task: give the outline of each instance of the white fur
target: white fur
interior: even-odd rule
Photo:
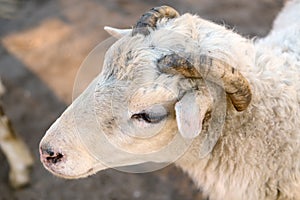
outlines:
[[[196,137],[188,150],[175,163],[190,175],[193,179],[211,199],[228,199],[232,200],[249,199],[300,199],[300,62],[300,11],[300,0],[288,3],[275,21],[274,28],[267,37],[253,42],[223,27],[189,14],[170,20],[164,19],[158,22],[156,30],[151,31],[147,37],[140,35],[134,36],[126,35],[118,40],[106,53],[103,71],[90,86],[67,110],[48,131],[41,142],[41,147],[50,146],[54,149],[64,152],[67,156],[64,161],[53,165],[43,161],[46,167],[54,174],[69,178],[77,178],[86,176],[109,167],[129,165],[149,161],[158,162],[169,161],[169,157],[164,154],[157,155],[143,160],[139,157],[131,155],[121,157],[106,146],[105,140],[99,139],[99,135],[104,135],[113,143],[129,152],[140,153],[150,153],[169,143],[178,130],[173,105],[179,100],[169,96],[165,90],[157,89],[157,84],[170,89],[175,97],[179,97],[182,91],[191,91],[193,80],[185,79],[181,76],[158,75],[156,63],[163,56],[175,52],[184,56],[205,54],[220,59],[233,66],[249,81],[252,92],[252,100],[246,111],[236,112],[229,99],[227,101],[226,116],[224,126],[219,128],[222,132],[213,148],[203,157],[199,157],[203,141],[204,130]],[[144,140],[134,139],[121,131],[128,129],[128,108],[145,108],[152,103],[152,99],[160,105],[164,104],[170,113],[159,133],[151,139]],[[218,97],[222,88],[212,84],[209,89],[215,107],[220,103]],[[143,85],[148,84],[146,88],[148,99],[144,98],[143,93],[134,96],[134,102],[130,93]],[[137,130],[157,127],[161,124],[151,126],[143,123],[138,123],[134,126]],[[108,156],[108,166],[101,164],[96,158]],[[71,126],[71,120],[74,113],[78,113],[79,120]],[[80,144],[74,126],[82,130]],[[95,127],[92,117],[96,117],[99,128]]]

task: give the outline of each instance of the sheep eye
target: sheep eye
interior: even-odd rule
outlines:
[[[166,119],[167,114],[162,115],[158,115],[153,113],[149,113],[143,112],[142,113],[134,114],[130,117],[133,119],[135,119],[139,121],[145,121],[147,123],[151,123],[153,124],[158,123],[164,119],[165,117]]]
[[[155,124],[160,122],[165,119],[168,115],[168,112],[164,106],[160,104],[154,104],[154,105],[147,107],[147,109],[142,110],[138,113],[132,113],[131,118],[132,119],[137,121],[144,122],[150,124]]]

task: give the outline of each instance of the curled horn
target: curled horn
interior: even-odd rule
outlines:
[[[161,7],[157,7],[153,8],[146,13],[142,15],[135,26],[132,31],[132,36],[133,36],[139,33],[144,35],[148,35],[149,33],[149,27],[151,28],[155,28],[158,20],[164,18],[175,18],[179,16],[179,14],[176,10],[171,7],[167,6],[159,6]]]
[[[230,98],[234,106],[237,111],[242,111],[246,109],[249,104],[251,100],[252,95],[249,83],[237,70],[230,65],[222,61],[212,57],[205,55],[200,55],[198,62],[193,62],[193,64],[184,58],[176,54],[172,54],[165,56],[158,61],[158,68],[163,72],[176,74],[180,73],[186,77],[193,78],[197,78],[201,77],[207,80],[214,82],[219,85],[223,87],[227,94]]]

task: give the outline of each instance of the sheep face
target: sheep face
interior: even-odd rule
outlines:
[[[125,30],[120,32],[110,29],[120,39],[112,45],[105,55],[102,72],[49,129],[40,144],[41,160],[46,168],[55,174],[67,178],[75,178],[84,177],[106,168],[133,165],[150,162],[163,163],[174,162],[188,150],[190,145],[196,145],[199,150],[193,157],[203,157],[210,153],[218,140],[225,120],[228,98],[238,112],[246,109],[251,99],[251,92],[247,80],[234,68],[230,65],[213,57],[214,51],[206,50],[201,47],[202,52],[208,52],[209,55],[200,55],[199,50],[199,41],[195,38],[212,41],[206,31],[220,33],[220,27],[200,20],[206,27],[203,36],[195,34],[187,28],[171,30],[163,27],[163,19],[156,30],[144,29],[140,35],[138,31]],[[221,36],[241,38],[221,28]],[[178,19],[179,21],[186,18],[193,19],[189,14]],[[216,55],[223,55],[217,50]]]
[[[209,92],[199,89],[206,87],[203,79],[187,79],[177,75],[172,75],[160,72],[157,64],[159,59],[171,52],[164,46],[153,45],[152,41],[146,42],[143,36],[139,35],[135,37],[125,37],[119,40],[110,48],[106,54],[102,73],[94,80],[82,95],[77,98],[47,132],[40,144],[41,159],[45,167],[53,173],[66,178],[77,178],[86,176],[106,168],[131,165],[147,162],[172,162],[186,149],[193,137],[198,135],[201,130],[203,118],[208,117],[207,113],[210,113],[211,96]],[[187,110],[183,112],[187,103],[192,104],[196,101],[193,95],[189,96],[185,94],[197,86],[199,94],[206,101],[200,101],[204,106],[200,113],[198,106],[196,114]],[[183,136],[178,133],[177,122],[181,123],[181,127],[188,127],[188,134]],[[202,118],[192,126],[186,126],[186,117],[191,117],[196,119]],[[180,150],[178,143],[184,144]],[[177,119],[180,115],[183,119]],[[182,103],[182,98],[186,103]],[[177,116],[176,120],[175,111]]]

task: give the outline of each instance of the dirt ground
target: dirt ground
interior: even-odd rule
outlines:
[[[18,8],[17,12],[8,19],[0,19],[0,34],[1,38],[0,51],[0,75],[8,91],[3,99],[4,107],[16,130],[29,146],[35,158],[31,183],[28,187],[18,190],[11,189],[8,184],[8,163],[0,150],[0,200],[45,200],[49,199],[62,200],[68,199],[109,200],[129,200],[133,199],[154,200],[188,200],[203,199],[201,193],[184,173],[173,166],[155,172],[143,174],[130,174],[112,170],[106,170],[86,179],[76,180],[64,180],[53,176],[44,169],[39,161],[38,148],[39,141],[47,129],[72,100],[72,90],[76,73],[81,63],[91,50],[109,35],[103,31],[103,25],[109,25],[117,27],[131,27],[141,14],[152,7],[164,4],[172,5],[181,13],[187,12],[196,13],[202,17],[233,28],[238,32],[247,37],[260,36],[266,35],[271,27],[272,21],[282,6],[282,0],[184,0],[163,1],[115,0],[88,0],[84,1],[76,0],[36,0],[34,1],[24,1]]]

